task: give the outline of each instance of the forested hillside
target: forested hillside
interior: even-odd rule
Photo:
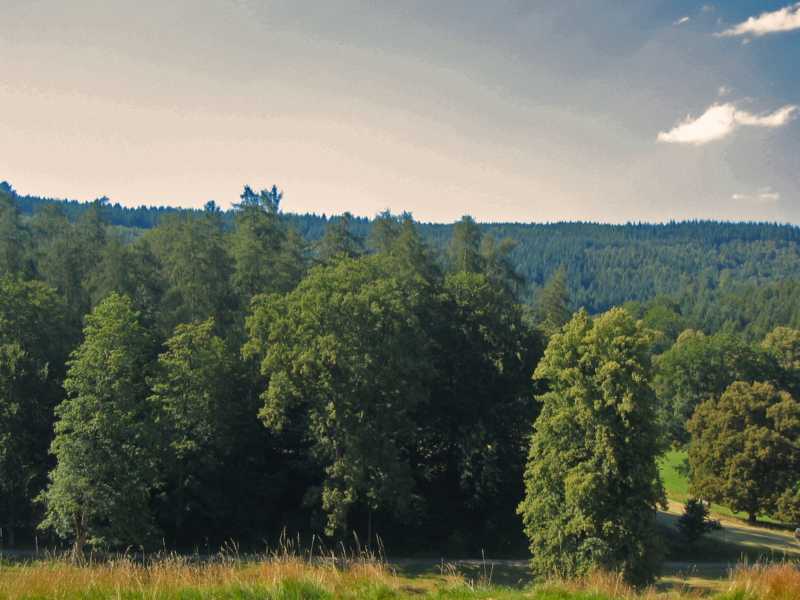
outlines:
[[[573,575],[598,564],[622,569],[629,582],[651,582],[661,549],[654,514],[664,495],[655,460],[669,444],[688,447],[696,490],[749,515],[795,520],[799,517],[800,330],[798,326],[797,230],[791,227],[697,223],[662,225],[479,225],[468,217],[450,225],[418,225],[407,215],[380,214],[372,220],[283,215],[280,191],[275,187],[257,193],[247,187],[228,213],[210,202],[201,210],[161,210],[154,227],[129,227],[135,212],[99,200],[89,204],[35,203],[0,190],[0,527],[3,544],[68,542],[77,550],[163,545],[182,549],[234,539],[251,547],[283,531],[321,536],[329,541],[380,536],[395,548],[462,554],[520,552],[526,534],[543,575],[569,564]],[[764,431],[742,430],[734,453],[718,453],[718,433],[746,420],[762,422]],[[731,470],[719,461],[745,456],[754,447],[758,452]],[[597,534],[611,518],[614,535]],[[742,480],[750,486],[744,499],[736,490]],[[732,472],[729,482],[712,474]]]
[[[571,309],[584,307],[593,314],[630,301],[647,302],[659,296],[668,297],[683,317],[683,324],[710,332],[721,330],[740,331],[754,339],[763,336],[776,324],[800,325],[800,302],[798,296],[800,273],[800,227],[767,223],[696,222],[610,225],[586,223],[556,223],[550,224],[496,223],[478,224],[481,232],[496,240],[514,240],[509,256],[516,272],[525,280],[520,298],[534,305],[539,291],[560,267],[565,267]],[[166,207],[129,208],[103,201],[103,215],[109,224],[132,229],[123,233],[133,237],[157,225],[166,216],[189,210]],[[3,182],[0,187],[13,196],[22,215],[29,216],[47,206],[59,208],[72,222],[89,209],[91,204],[15,195],[9,183]],[[284,213],[280,216],[310,244],[320,240],[333,216]],[[420,234],[439,252],[443,252],[452,236],[453,224],[418,224]],[[348,227],[357,238],[368,239],[374,221],[348,215]],[[223,211],[220,218],[229,228],[233,224],[233,211]]]

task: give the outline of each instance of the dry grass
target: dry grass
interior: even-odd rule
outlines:
[[[741,598],[763,600],[800,600],[800,563],[782,563],[775,564],[740,565],[732,573],[730,579],[730,594],[735,598],[737,593]]]
[[[359,591],[379,589],[390,591],[399,589],[398,578],[385,562],[367,554],[358,556],[326,555],[312,557],[282,553],[243,558],[236,555],[222,554],[209,560],[200,560],[174,555],[157,556],[144,560],[125,555],[101,560],[89,560],[80,565],[66,557],[53,557],[47,560],[0,566],[0,600],[20,600],[34,598],[118,598],[125,597],[161,599],[192,597],[203,598],[233,597],[240,598],[348,597]],[[294,590],[287,594],[286,587]]]
[[[724,584],[725,592],[711,596],[690,588],[659,591],[655,588],[637,590],[627,585],[619,575],[599,572],[577,580],[555,581],[525,589],[499,588],[491,585],[490,571],[476,580],[466,579],[452,566],[443,565],[441,575],[428,581],[400,578],[382,558],[364,553],[348,556],[343,554],[301,555],[285,552],[242,558],[233,552],[202,560],[173,555],[156,556],[146,560],[123,556],[77,564],[67,558],[52,557],[46,560],[17,564],[0,565],[0,600],[56,599],[61,600],[139,599],[158,600],[252,599],[289,600],[399,600],[415,598],[443,600],[685,600],[703,597],[718,600],[800,600],[800,571],[797,564],[765,564],[737,567]]]

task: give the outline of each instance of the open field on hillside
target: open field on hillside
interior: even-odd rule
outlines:
[[[659,465],[661,474],[669,501],[683,504],[690,497],[688,477],[685,472],[685,462],[688,454],[682,450],[669,450],[662,458]],[[710,511],[716,518],[727,517],[742,521],[746,520],[746,516],[742,513],[737,513],[725,506],[717,504],[711,504]],[[773,519],[761,516],[758,521],[769,524],[777,524]]]

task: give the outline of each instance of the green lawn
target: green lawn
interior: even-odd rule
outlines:
[[[688,454],[683,450],[670,450],[663,455],[659,461],[660,471],[668,499],[672,501],[683,503],[690,497],[689,488],[689,482],[685,472],[685,464]],[[745,520],[748,516],[743,513],[738,513],[723,505],[711,504],[710,511],[713,515],[732,517]],[[762,516],[758,520],[767,523],[778,523],[771,518]]]
[[[684,464],[687,457],[687,452],[680,450],[669,450],[660,460],[659,465],[661,474],[666,490],[668,499],[684,503],[689,496],[689,484],[688,479],[683,471]]]

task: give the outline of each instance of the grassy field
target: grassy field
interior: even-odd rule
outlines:
[[[632,590],[614,576],[599,574],[577,581],[540,583],[514,587],[492,585],[490,571],[485,571],[476,579],[469,578],[450,566],[443,566],[439,574],[409,578],[400,574],[385,563],[371,560],[340,561],[323,563],[288,557],[255,560],[225,559],[196,563],[185,558],[172,557],[141,564],[127,558],[80,566],[59,559],[21,564],[0,564],[0,597],[4,600],[97,600],[114,598],[159,600],[252,599],[289,600],[524,600],[645,600],[698,598],[699,592],[687,588]],[[797,600],[800,596],[800,570],[788,564],[781,565],[741,567],[732,572],[719,591],[706,595],[715,600]]]
[[[686,452],[682,450],[669,450],[662,458],[659,463],[661,475],[664,483],[668,498],[672,501],[683,503],[690,497],[689,490],[689,482],[685,470]],[[746,515],[742,513],[737,513],[722,505],[712,504],[710,510],[713,515],[732,517],[739,519],[746,519]],[[771,519],[761,517],[762,521],[768,523],[776,523]]]

